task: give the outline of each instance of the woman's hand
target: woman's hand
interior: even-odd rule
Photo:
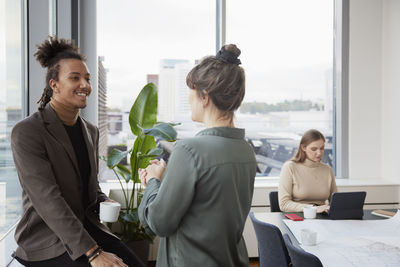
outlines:
[[[128,265],[124,264],[122,260],[117,256],[115,254],[103,251],[99,254],[99,255],[90,262],[91,266],[96,267],[128,267]]]
[[[146,179],[147,174],[146,169],[143,169],[139,168],[138,171],[139,178],[143,186],[147,186],[147,182]]]
[[[152,160],[150,161],[150,165],[145,169],[139,169],[138,171],[139,177],[143,185],[147,185],[149,179],[154,178],[155,178],[161,181],[163,173],[164,173],[166,166],[166,162],[162,159],[160,160]]]
[[[325,212],[328,213],[329,211],[330,206],[328,205],[319,205],[321,206],[317,206],[317,213],[321,213]]]

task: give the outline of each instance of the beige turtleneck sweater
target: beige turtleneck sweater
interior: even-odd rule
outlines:
[[[50,104],[51,106],[55,111],[57,115],[63,123],[64,124],[68,126],[74,126],[80,113],[80,109],[71,108],[54,99],[55,98],[51,98]]]
[[[324,205],[326,200],[330,200],[332,193],[337,192],[337,188],[334,175],[332,170],[328,165],[306,159],[304,163],[296,163],[292,161],[287,161],[283,166],[281,171],[278,196],[279,196],[279,203],[280,209],[284,212],[302,212],[304,207],[310,204]]]

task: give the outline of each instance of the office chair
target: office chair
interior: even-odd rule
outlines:
[[[269,193],[269,197],[270,205],[271,212],[281,212],[279,205],[278,194],[278,192],[277,191],[273,191]]]
[[[293,267],[323,267],[322,263],[321,262],[318,257],[299,248],[295,247],[292,243],[290,238],[288,234],[284,234],[283,237],[285,243],[290,257],[291,261]]]
[[[256,235],[258,244],[259,259],[260,267],[275,266],[273,267],[289,266],[290,260],[289,255],[284,242],[281,232],[277,226],[268,223],[262,222],[256,219],[253,212],[250,212],[249,216],[251,218]]]

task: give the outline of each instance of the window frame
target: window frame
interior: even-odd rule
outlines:
[[[348,179],[349,173],[349,165],[348,161],[349,157],[349,128],[348,124],[349,104],[348,82],[349,70],[349,0],[334,0],[334,12],[333,17],[334,21],[333,56],[333,129],[333,143],[332,141],[334,162],[332,167],[336,178],[344,178]],[[216,53],[225,44],[226,36],[226,0],[216,0]],[[275,180],[280,178],[275,176],[257,176],[255,180]]]
[[[336,178],[340,178],[349,179],[349,0],[335,0],[334,15],[334,67],[333,87],[334,97],[334,137],[333,141],[335,162],[335,174]]]
[[[20,0],[21,10],[20,9],[21,19],[21,76],[20,74],[21,80],[21,114],[24,119],[28,115],[29,105],[28,99],[29,95],[29,89],[28,85],[29,77],[29,70],[28,51],[29,53],[28,44],[28,1],[24,0]],[[14,234],[18,221],[9,227],[0,237],[0,243],[4,244],[3,248],[4,248],[5,257],[4,261],[7,267],[13,259],[12,253],[16,250],[17,245],[14,239]],[[18,182],[18,177],[16,177],[16,182]]]

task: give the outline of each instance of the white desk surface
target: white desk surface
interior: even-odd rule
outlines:
[[[382,220],[330,220],[308,219],[301,221],[282,220],[299,242],[300,240],[300,230],[305,228],[313,230],[317,232],[317,245],[313,246],[300,246],[306,251],[315,255],[320,259],[324,266],[386,266],[400,266],[400,211],[393,218]],[[264,213],[255,213],[255,217],[260,220],[265,222],[272,223],[270,214]]]

